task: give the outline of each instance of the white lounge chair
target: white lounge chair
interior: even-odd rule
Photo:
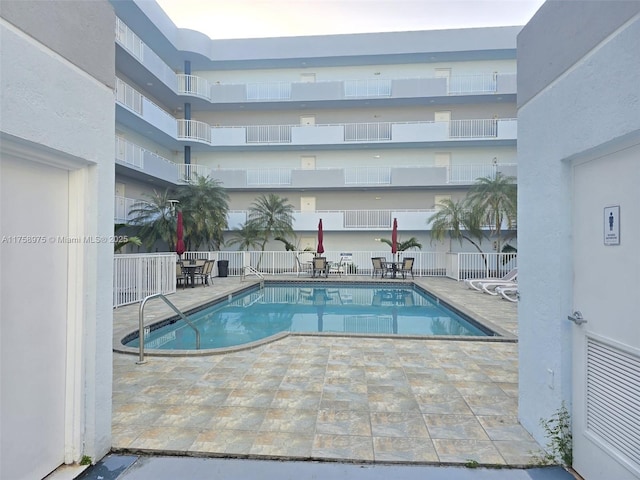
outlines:
[[[496,291],[498,295],[501,295],[504,299],[514,303],[518,302],[518,287],[496,287],[495,291]]]
[[[517,278],[517,268],[514,268],[502,277],[491,277],[479,278],[465,279],[464,282],[468,288],[480,291],[483,289],[478,285],[486,282],[514,282]]]
[[[515,282],[506,282],[497,281],[493,282],[484,282],[479,284],[482,292],[487,293],[494,296],[497,296],[496,289],[500,287],[506,288],[510,287],[511,288],[517,288],[518,284]]]

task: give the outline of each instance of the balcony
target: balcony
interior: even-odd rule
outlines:
[[[515,143],[517,134],[517,120],[512,118],[504,119],[474,119],[452,120],[448,122],[421,121],[409,122],[341,123],[336,124],[292,125],[211,126],[195,120],[180,120],[179,139],[208,144],[214,147],[228,147],[285,146],[332,145],[338,147],[366,143],[411,144],[425,144],[444,145],[451,142],[484,142]]]
[[[116,163],[127,167],[137,172],[175,184],[182,178],[179,174],[180,165],[123,138],[116,135],[115,143],[116,159]]]
[[[161,132],[175,140],[178,132],[177,119],[121,79],[116,78],[116,103],[125,109],[128,114],[126,119],[121,118],[125,124],[131,124],[131,118],[138,118],[153,126]]]
[[[517,176],[517,163],[451,165],[447,166],[406,166],[392,167],[370,166],[310,169],[290,168],[214,169],[205,165],[176,163],[127,140],[117,135],[115,142],[116,162],[133,170],[176,184],[192,181],[198,176],[209,176],[221,182],[226,189],[233,190],[262,189],[314,189],[402,187],[433,187],[453,185],[471,185],[480,177],[493,177],[498,171],[506,176]]]
[[[334,102],[346,100],[353,101],[364,99],[391,101],[404,101],[411,99],[449,97],[449,102],[456,102],[455,97],[499,95],[516,97],[516,74],[504,72],[483,72],[451,75],[449,78],[441,77],[389,78],[371,78],[327,80],[320,80],[316,82],[303,82],[284,79],[279,81],[220,84],[211,84],[207,79],[195,75],[177,74],[120,19],[116,17],[116,42],[153,76],[177,94],[203,99],[214,105],[235,104],[263,102],[269,103],[304,102]],[[125,61],[121,66],[125,69],[138,68]]]
[[[238,189],[317,189],[361,188],[366,187],[378,188],[419,187],[433,187],[457,185],[472,185],[480,177],[493,177],[498,171],[506,176],[517,176],[517,164],[508,164],[477,164],[444,166],[356,167],[313,169],[286,169],[280,168],[266,169],[223,169],[207,170],[203,168],[200,174],[207,174],[222,182],[224,188],[231,190]]]
[[[318,210],[310,212],[296,211],[293,215],[293,227],[295,231],[317,231],[318,222],[322,218],[324,231],[370,231],[391,232],[393,219],[397,219],[403,230],[424,231],[429,230],[428,220],[436,211],[432,209],[413,210],[405,209],[393,210]],[[246,222],[248,212],[243,210],[229,211],[228,220],[228,226],[229,230],[237,229]]]
[[[114,198],[114,223],[119,224],[123,224],[128,223],[131,219],[129,212],[135,203],[142,201],[140,200],[116,195]]]

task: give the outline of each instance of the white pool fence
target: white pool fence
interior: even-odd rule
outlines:
[[[118,254],[114,256],[114,276],[113,303],[114,307],[140,302],[147,296],[158,293],[167,294],[176,292],[176,277],[175,266],[178,256],[174,253],[165,253],[143,254]],[[468,278],[501,277],[517,265],[517,253],[465,253],[419,252],[408,251],[399,253],[397,260],[407,257],[415,258],[413,272],[416,277],[427,276],[439,276],[451,278],[458,281]],[[185,252],[182,256],[182,260],[205,259],[215,260],[213,275],[241,276],[247,272],[246,266],[250,266],[265,277],[290,275],[294,277],[306,275],[300,269],[300,265],[310,261],[314,256],[313,252],[273,251],[208,251],[202,252]],[[342,259],[343,271],[346,275],[368,277],[372,275],[372,257],[382,257],[392,260],[394,256],[387,250],[382,251],[358,251],[350,252],[328,251],[323,254],[329,262],[338,262]]]

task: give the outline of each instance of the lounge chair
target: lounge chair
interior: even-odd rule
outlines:
[[[504,299],[514,303],[518,302],[518,286],[509,286],[511,287],[504,286],[500,286],[495,289],[496,293],[504,298]]]
[[[496,288],[501,287],[508,288],[506,287],[517,288],[518,284],[515,282],[508,282],[495,281],[491,282],[484,282],[479,284],[482,292],[487,293],[494,296],[498,295],[495,290]]]
[[[480,283],[491,282],[514,282],[517,278],[517,268],[514,268],[502,277],[491,277],[479,278],[465,279],[464,282],[468,288],[480,291],[483,289],[479,285]]]
[[[312,273],[312,277],[315,277],[317,272],[319,277],[320,277],[324,274],[325,277],[328,277],[328,265],[326,257],[314,257],[313,260]]]

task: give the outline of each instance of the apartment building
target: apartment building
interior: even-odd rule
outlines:
[[[177,28],[154,1],[111,1],[117,17],[116,46],[116,156],[115,223],[126,223],[131,205],[155,189],[178,188],[196,173],[218,179],[230,196],[229,231],[240,227],[247,220],[247,210],[258,195],[273,193],[288,199],[295,209],[294,225],[299,249],[315,246],[318,221],[323,220],[325,249],[337,251],[381,249],[380,238],[389,238],[394,217],[398,220],[399,240],[415,237],[427,251],[474,250],[470,245],[431,243],[429,219],[443,198],[462,199],[477,179],[497,172],[516,177],[516,37],[521,27],[229,40],[212,40],[198,32]],[[275,241],[267,249],[282,250],[282,244]]]

